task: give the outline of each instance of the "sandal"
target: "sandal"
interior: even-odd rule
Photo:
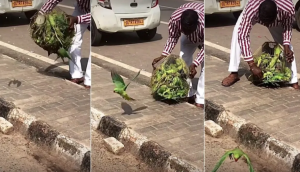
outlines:
[[[295,83],[291,85],[295,90],[299,90],[299,87],[298,83]]]
[[[230,75],[223,79],[222,84],[222,86],[227,87],[231,86],[232,85],[238,81],[240,80],[237,74],[230,74]]]

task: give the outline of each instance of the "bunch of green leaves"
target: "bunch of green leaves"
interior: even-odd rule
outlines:
[[[261,55],[254,58],[254,62],[258,65],[257,66],[261,68],[263,73],[263,77],[262,80],[258,80],[256,77],[250,76],[249,80],[255,83],[260,83],[257,85],[266,85],[279,86],[279,83],[284,83],[290,81],[292,73],[291,69],[290,68],[286,66],[286,60],[283,54],[283,50],[279,44],[275,46],[273,53],[273,55],[265,52],[261,54]]]
[[[155,69],[152,75],[151,80],[151,87],[152,95],[153,95],[157,98],[163,100],[172,100],[179,101],[186,97],[188,93],[189,89],[189,85],[186,80],[189,75],[189,70],[185,62],[180,58],[178,56],[170,55],[165,60],[159,67]]]
[[[74,29],[69,29],[69,23],[68,19],[67,14],[60,10],[56,8],[49,13],[45,14],[45,19],[44,23],[40,24],[36,21],[36,20],[38,16],[38,12],[32,19],[30,25],[30,33],[31,37],[36,44],[48,52],[48,56],[53,53],[57,54],[57,59],[60,58],[64,61],[64,57],[65,58],[71,59],[70,55],[68,51],[72,44],[75,33]]]

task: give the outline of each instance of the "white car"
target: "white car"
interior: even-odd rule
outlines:
[[[247,0],[229,0],[231,1],[225,0],[205,0],[205,14],[207,15],[217,13],[231,13],[231,11],[237,20],[240,14],[243,10],[247,2]]]
[[[9,13],[24,12],[27,19],[30,19],[43,5],[46,1],[46,0],[8,0],[0,0],[0,14]]]
[[[102,36],[106,33],[127,32],[136,32],[140,39],[145,40],[151,40],[156,34],[157,28],[160,24],[160,8],[157,0],[91,0],[91,13],[92,17],[91,26],[91,41],[92,45],[99,45],[101,41]]]

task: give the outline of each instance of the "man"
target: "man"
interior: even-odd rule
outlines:
[[[181,6],[171,15],[169,23],[169,37],[166,44],[163,52],[161,56],[153,60],[152,66],[154,67],[156,63],[170,54],[176,45],[182,33],[183,33],[181,40],[180,55],[186,63],[190,68],[190,79],[188,81],[190,88],[188,95],[188,102],[194,104],[198,107],[203,108],[204,102],[204,47],[204,6],[203,2],[190,2],[192,3],[187,3]],[[202,73],[199,79],[196,93],[195,97],[195,91],[192,87],[192,83],[191,79],[197,74],[196,68],[200,65],[202,66]],[[197,48],[197,46],[200,50],[196,58],[193,62],[193,55]]]
[[[73,43],[69,51],[70,51],[71,57],[76,64],[76,65],[71,61],[69,61],[69,65],[70,73],[72,78],[71,81],[78,84],[84,82],[84,86],[89,89],[91,85],[91,55],[89,55],[86,71],[84,78],[83,77],[81,66],[81,52],[82,38],[85,31],[89,25],[90,23],[91,18],[90,11],[90,0],[77,0],[77,2],[75,5],[75,9],[72,15],[73,16],[69,16],[70,22],[69,24],[71,29],[73,29],[75,24],[75,35],[73,39]],[[63,0],[48,0],[42,7],[39,13],[42,15],[52,10],[58,3],[62,1]]]
[[[235,26],[232,37],[229,70],[232,73],[222,81],[222,86],[230,86],[236,82],[239,81],[238,70],[240,62],[240,55],[244,55],[244,59],[248,64],[252,73],[257,77],[262,78],[262,72],[260,68],[254,63],[250,47],[250,32],[254,24],[259,23],[269,28],[269,30],[274,40],[284,46],[284,53],[287,60],[291,65],[291,69],[293,73],[290,82],[293,88],[298,90],[299,88],[297,76],[297,70],[293,52],[293,48],[291,45],[292,31],[292,27],[294,19],[294,5],[291,0],[249,0],[245,8],[241,14]]]

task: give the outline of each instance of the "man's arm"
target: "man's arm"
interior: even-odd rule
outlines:
[[[193,62],[193,64],[195,64],[197,68],[200,64],[202,64],[204,60],[204,46],[202,46],[199,53],[198,52],[197,57]]]
[[[253,61],[253,59],[250,44],[250,32],[252,28],[252,20],[255,14],[253,7],[253,6],[257,6],[259,5],[255,3],[257,3],[260,1],[254,2],[256,1],[252,1],[251,4],[249,1],[246,7],[245,11],[242,17],[242,21],[238,30],[238,41],[240,46],[241,52],[241,53],[244,57],[244,60],[247,62]]]
[[[81,15],[77,17],[78,21],[78,24],[83,23],[88,23],[89,24],[91,20],[91,14],[90,13],[86,13],[88,14]]]
[[[42,7],[40,11],[40,12],[44,14],[48,12],[53,10],[54,6],[55,8],[57,4],[63,1],[64,0],[48,0]]]
[[[293,23],[295,19],[295,15],[294,8],[292,8],[292,12],[286,12],[286,16],[283,21],[283,30],[284,28],[283,35],[283,45],[290,45],[292,36],[292,33]]]
[[[167,56],[170,54],[176,45],[181,34],[179,30],[180,26],[179,28],[180,22],[178,21],[173,21],[173,19],[170,19],[169,24],[169,37],[166,44],[165,45],[162,55]]]

